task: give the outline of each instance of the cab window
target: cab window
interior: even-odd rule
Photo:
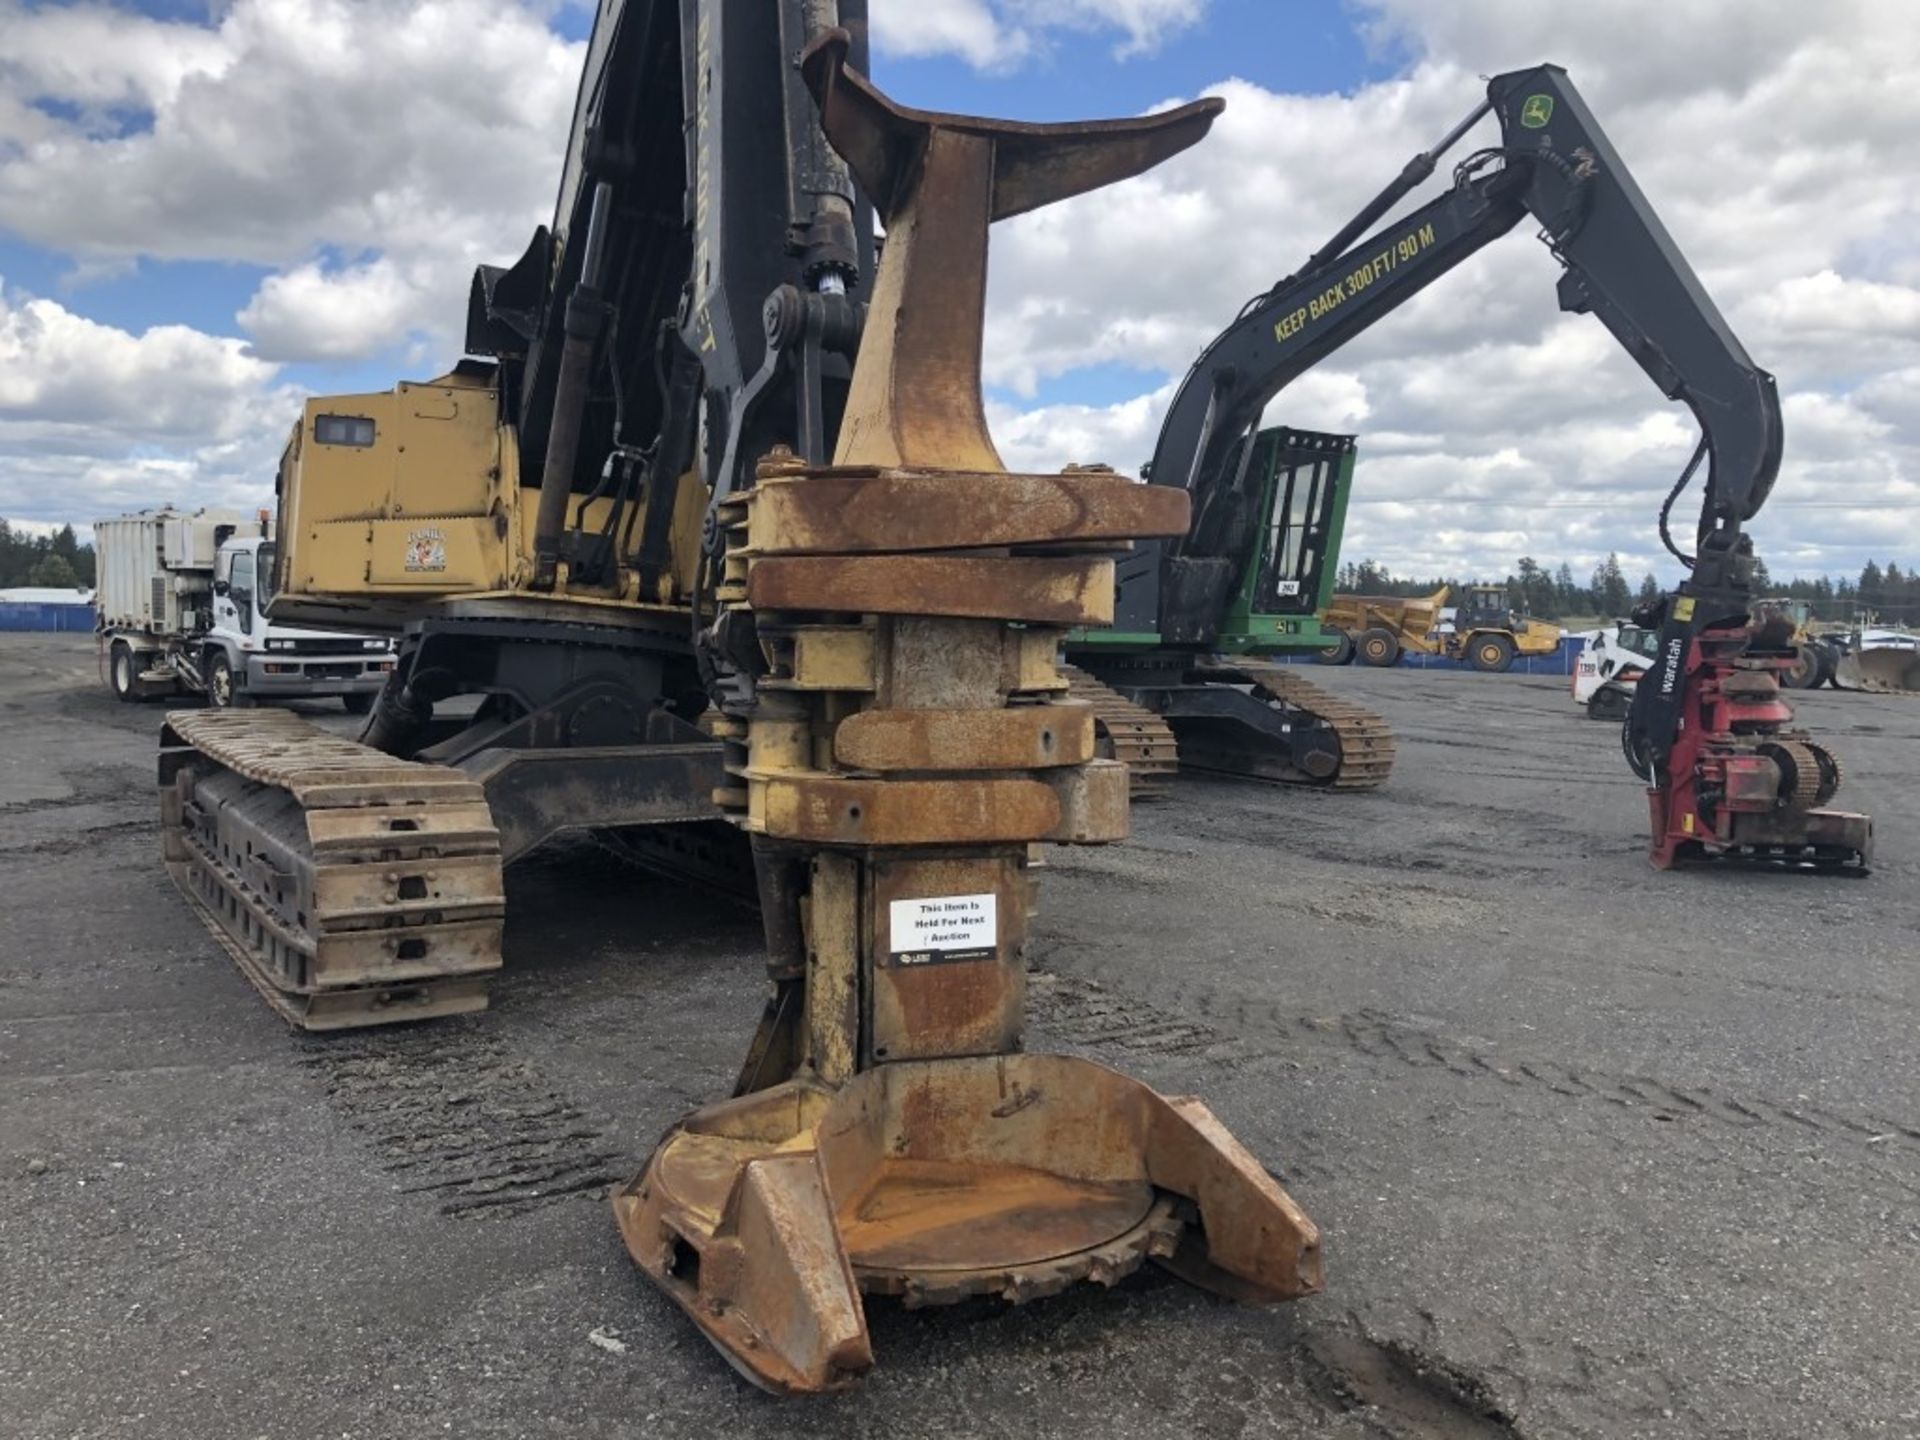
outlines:
[[[1619,632],[1620,644],[1626,649],[1643,657],[1651,658],[1657,653],[1657,632],[1643,628],[1622,626]]]
[[[246,633],[252,632],[256,590],[254,555],[241,552],[233,557],[229,574],[229,597],[236,608],[239,628]]]

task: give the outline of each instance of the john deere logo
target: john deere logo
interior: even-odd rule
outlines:
[[[1526,128],[1543,128],[1549,123],[1553,108],[1553,98],[1545,94],[1536,94],[1528,97],[1524,103],[1520,118],[1521,125]]]

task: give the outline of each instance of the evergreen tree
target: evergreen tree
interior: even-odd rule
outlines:
[[[29,585],[68,589],[78,588],[77,576],[71,562],[64,556],[50,550],[37,563],[29,573],[28,580]]]
[[[1643,577],[1637,593],[1637,600],[1642,603],[1658,600],[1663,592],[1657,579],[1652,572],[1646,572]]]
[[[1554,578],[1531,556],[1522,556],[1518,562],[1517,588],[1513,576],[1509,580],[1510,594],[1517,590],[1514,607],[1537,618],[1548,619],[1556,618],[1559,612]]]
[[[1592,581],[1592,597],[1594,605],[1600,615],[1610,617],[1623,617],[1631,606],[1632,594],[1620,565],[1617,553],[1610,551],[1605,561],[1594,570]]]
[[[1863,568],[1857,586],[1857,601],[1860,607],[1876,611],[1883,605],[1883,575],[1878,565],[1870,559]]]
[[[1565,614],[1576,608],[1579,592],[1569,563],[1563,561],[1554,573],[1554,615]]]

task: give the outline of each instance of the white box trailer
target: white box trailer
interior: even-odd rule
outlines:
[[[276,556],[269,517],[215,508],[188,512],[164,508],[95,521],[97,627],[108,652],[109,685],[118,698],[132,702],[155,695],[198,694],[216,706],[243,705],[265,700],[337,696],[355,713],[366,713],[393,668],[392,646],[385,639],[287,627],[267,620]]]
[[[164,638],[204,628],[210,611],[216,562],[221,544],[236,534],[260,534],[259,520],[237,511],[208,509],[187,513],[162,508],[94,522],[97,569],[96,607],[103,628]]]

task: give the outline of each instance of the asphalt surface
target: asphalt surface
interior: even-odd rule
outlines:
[[[1400,670],[1312,672],[1385,713],[1402,741],[1396,775],[1378,794],[1336,797],[1194,780],[1138,811],[1130,845],[1052,855],[1038,920],[1030,1045],[1096,1055],[1169,1092],[1201,1094],[1324,1228],[1326,1295],[1273,1311],[1236,1308],[1154,1275],[1014,1309],[985,1304],[929,1313],[870,1306],[879,1367],[857,1392],[782,1402],[749,1390],[627,1262],[604,1198],[678,1115],[726,1091],[761,998],[757,928],[749,917],[570,847],[512,872],[506,972],[484,1017],[325,1040],[294,1036],[258,1000],[171,888],[158,862],[151,759],[162,708],[116,705],[96,677],[90,637],[3,635],[0,659],[0,1430],[11,1436],[872,1436],[1791,1437],[1920,1436],[1920,1054],[1916,1053],[1920,701],[1826,693],[1799,698],[1802,719],[1845,758],[1844,802],[1876,816],[1879,862],[1867,880],[1648,870],[1643,800],[1609,728],[1580,719],[1559,680]]]

